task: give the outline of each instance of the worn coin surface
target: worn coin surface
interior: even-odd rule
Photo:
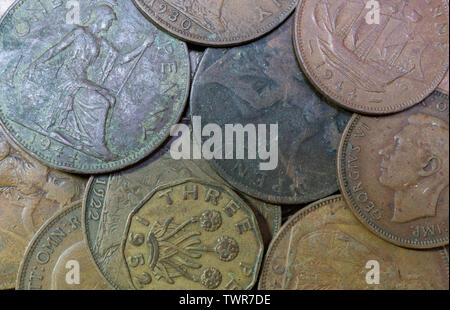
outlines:
[[[83,234],[81,230],[81,200],[66,208],[58,213],[53,217],[38,231],[33,239],[28,246],[21,263],[16,285],[16,289],[25,290],[105,290],[110,288],[106,281],[96,269],[87,249],[86,245],[83,241]]]
[[[252,210],[256,216],[265,246],[268,246],[272,239],[280,229],[282,222],[282,215],[281,206],[267,203],[242,193],[238,193],[240,196]],[[195,166],[199,167],[206,175],[201,175],[196,172],[197,177],[203,180],[207,180],[211,179],[212,181],[227,185],[226,181],[221,178],[213,169],[207,160],[194,160],[193,162]]]
[[[340,145],[338,155],[338,174],[341,191],[349,205],[361,222],[378,236],[397,245],[413,248],[431,248],[448,244],[449,235],[449,97],[439,92],[435,92],[420,104],[399,114],[375,118],[354,115],[347,126]]]
[[[448,246],[430,250],[414,250],[398,247],[377,237],[365,228],[353,215],[341,195],[330,197],[312,204],[294,215],[283,227],[269,248],[263,268],[259,285],[259,289],[286,289],[290,290],[333,289],[354,289],[358,290],[375,289],[433,289],[448,290],[449,286]],[[375,266],[379,266],[379,284],[369,284],[367,278],[375,280],[376,276],[370,272]]]
[[[183,40],[202,45],[211,46],[226,46],[240,44],[250,41],[262,36],[278,26],[295,8],[298,0],[133,0],[137,7],[153,22],[160,27]]]
[[[277,125],[278,131],[272,152],[278,155],[271,159],[277,161],[273,170],[261,170],[262,159],[250,159],[249,151],[264,148],[269,150],[269,142],[257,146],[259,139],[246,139],[241,135],[241,140],[235,139],[235,146],[229,154],[226,147],[214,145],[214,152],[223,158],[210,160],[212,165],[226,181],[240,191],[259,199],[272,203],[297,204],[319,199],[334,193],[338,190],[334,164],[338,144],[349,115],[331,105],[312,88],[298,66],[292,45],[292,17],[276,30],[266,37],[248,45],[227,49],[208,49],[203,57],[193,84],[191,96],[191,117],[200,116],[203,125],[211,123],[221,126],[222,132],[226,134],[226,124],[242,126],[248,129],[264,126],[267,141],[272,125]],[[245,159],[238,159],[237,147],[245,147]],[[262,131],[258,129],[259,138],[265,141]],[[231,155],[232,159],[224,159]],[[205,135],[203,142],[208,139]]]
[[[449,73],[447,70],[447,73],[441,83],[438,87],[438,91],[439,90],[447,94],[448,96],[449,92]]]
[[[72,172],[85,173],[98,173],[116,170],[137,162],[155,150],[168,137],[171,126],[177,122],[183,111],[187,99],[190,75],[188,50],[185,43],[177,40],[159,30],[145,19],[130,1],[91,1],[85,0],[79,1],[79,14],[66,9],[63,1],[50,1],[22,0],[15,3],[0,23],[0,121],[10,136],[25,150],[49,166]],[[80,15],[80,22],[71,19]]]
[[[189,46],[189,53],[191,69],[191,79],[195,78],[194,77],[202,57],[204,53],[204,49],[199,48],[191,46]]]
[[[65,208],[73,202],[81,199],[86,185],[86,179],[64,173],[45,167],[22,151],[11,141],[6,137],[0,128],[0,289],[14,288],[18,268],[26,247],[35,233],[47,219],[59,210]]]
[[[422,101],[439,85],[448,68],[449,55],[448,14],[449,6],[447,0],[388,0],[376,1],[379,5],[379,16],[376,16],[376,6],[369,7],[365,1],[329,0],[309,0],[300,2],[296,14],[295,31],[294,38],[297,54],[305,73],[321,92],[342,106],[356,112],[371,114],[387,114],[402,111]]]
[[[225,188],[195,181],[187,181],[158,188],[147,201],[140,204],[130,215],[122,244],[122,249],[131,281],[136,289],[251,289],[256,280],[263,252],[263,245],[256,219],[250,209],[234,194]]]
[[[191,160],[174,160],[169,153],[170,144],[167,144],[151,157],[136,166],[111,175],[98,176],[91,179],[87,187],[83,207],[83,223],[87,244],[99,270],[114,287],[124,289],[133,289],[134,286],[130,279],[126,264],[120,250],[120,246],[126,227],[128,217],[135,207],[147,200],[152,194],[156,188],[185,180],[199,179],[205,180],[210,184],[218,185],[224,189],[224,186],[213,179]]]

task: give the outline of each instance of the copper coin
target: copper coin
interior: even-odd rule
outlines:
[[[345,108],[364,114],[387,114],[402,111],[422,101],[438,86],[447,71],[449,62],[449,39],[448,30],[449,6],[447,0],[414,0],[406,1],[400,0],[366,1],[328,0],[307,0],[299,3],[296,16],[294,39],[298,58],[306,74],[320,91]],[[375,12],[379,6],[379,15]]]
[[[14,287],[19,265],[26,247],[36,232],[43,224],[49,218],[58,211],[81,199],[85,189],[86,179],[54,170],[42,165],[22,151],[10,140],[5,136],[0,127],[0,289],[6,289]]]
[[[422,103],[401,113],[377,118],[354,115],[347,126],[338,151],[338,174],[341,191],[349,205],[362,223],[378,236],[397,245],[412,248],[432,248],[448,244],[449,238],[449,105],[448,96],[438,92],[435,92]]]
[[[189,93],[190,70],[189,57],[186,44],[168,35],[147,21],[131,2],[114,0],[107,1],[93,0],[78,1],[71,10],[60,1],[25,0],[16,2],[0,22],[0,124],[8,134],[19,146],[50,167],[71,172],[88,174],[115,171],[136,163],[155,151],[168,139],[172,125],[177,123],[183,112]]]
[[[81,230],[81,201],[72,205],[58,213],[47,222],[36,234],[28,246],[21,264],[17,279],[16,289],[21,290],[103,290],[111,289],[107,282],[95,268],[94,264],[89,255],[87,247],[83,240],[83,234]]]
[[[291,17],[273,32],[261,39],[246,45],[227,49],[210,48],[205,52],[194,80],[191,95],[191,117],[200,116],[202,124],[217,124],[226,134],[228,125],[249,129],[249,133],[236,132],[234,141],[245,148],[245,154],[239,158],[237,147],[230,150],[225,142],[226,136],[222,140],[222,145],[214,146],[215,156],[210,162],[214,169],[230,184],[239,191],[256,198],[274,204],[297,204],[311,202],[335,193],[338,189],[335,166],[337,148],[343,130],[350,116],[346,111],[331,104],[312,87],[298,65],[292,43],[293,18]],[[277,128],[277,133],[273,147],[277,156],[271,157],[272,167],[263,171],[260,158],[248,156],[251,150],[262,145],[254,139],[243,139],[245,135],[251,136],[250,131],[261,126],[266,127],[262,139],[271,140],[274,132],[273,127]],[[204,135],[201,139],[205,143],[211,136]]]
[[[275,28],[286,19],[295,8],[298,0],[133,0],[142,13],[157,25],[180,39],[196,44],[211,46],[226,46],[240,44],[250,41],[262,36]]]
[[[364,290],[373,289],[377,290],[432,289],[449,290],[448,246],[430,250],[414,250],[398,247],[377,237],[365,228],[353,215],[341,195],[327,198],[312,204],[294,215],[282,228],[280,232],[269,247],[264,264],[259,285],[259,289],[309,290],[313,289],[322,290],[326,289],[341,290]]]

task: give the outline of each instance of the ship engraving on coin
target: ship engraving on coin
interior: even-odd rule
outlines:
[[[57,171],[44,166],[15,146],[13,142],[9,141],[0,128],[0,280],[0,288],[10,288],[14,287],[17,272],[24,250],[35,233],[48,218],[61,209],[80,199],[84,191],[86,180],[78,177]]]
[[[417,251],[396,246],[377,237],[364,227],[353,215],[341,195],[330,197],[312,204],[294,215],[283,227],[269,248],[263,268],[259,286],[260,289],[277,289],[298,290],[351,289],[355,290],[380,289],[400,290],[409,289],[448,289],[448,247],[442,247],[426,251]],[[380,283],[375,285],[367,282],[367,275],[370,270],[365,267],[369,261],[376,261],[380,267]]]
[[[256,39],[271,31],[285,20],[295,8],[298,0],[133,0],[137,7],[153,22],[175,36],[195,44],[210,46],[224,46],[240,44]]]
[[[399,114],[376,118],[372,118],[355,115],[348,124],[338,154],[338,170],[340,186],[345,197],[358,218],[370,229],[380,237],[401,246],[415,248],[430,248],[448,244],[449,190],[449,105],[448,96],[436,91],[422,103]]]
[[[203,124],[214,123],[224,128],[228,124],[238,124],[251,127],[257,124],[278,124],[278,166],[273,170],[261,171],[258,160],[248,158],[244,159],[214,159],[209,162],[226,181],[240,191],[259,199],[272,203],[297,204],[319,199],[338,191],[334,162],[341,134],[349,117],[348,113],[331,105],[313,89],[299,68],[292,45],[292,17],[276,30],[266,37],[250,44],[230,49],[208,49],[204,55],[194,81],[191,96],[191,116],[201,116]],[[249,154],[249,147],[245,146],[245,153]]]
[[[17,278],[16,289],[21,290],[105,290],[110,288],[106,281],[95,268],[94,264],[89,255],[86,245],[83,241],[83,235],[81,229],[81,200],[71,205],[56,214],[50,219],[45,224],[37,233],[29,245],[24,255]],[[70,271],[68,267],[70,262],[75,262],[79,268],[79,281],[69,281],[67,276]]]
[[[402,111],[422,101],[436,88],[443,78],[448,68],[449,49],[448,4],[447,0],[414,0],[410,1],[394,0],[380,0],[379,22],[368,22],[367,15],[371,13],[366,7],[366,1],[328,0],[300,1],[296,15],[295,32],[296,51],[305,73],[320,91],[347,109],[362,113],[375,114],[386,114]]]
[[[192,289],[218,288],[223,289],[232,284],[243,289],[249,289],[255,283],[263,248],[262,241],[256,221],[251,210],[221,188],[195,182],[185,182],[159,189],[142,206],[138,206],[129,219],[123,245],[124,258],[134,285],[136,289],[184,289],[188,287]]]
[[[32,0],[17,1],[0,25],[1,38],[0,43],[0,71],[2,75],[0,82],[0,121],[9,134],[18,144],[43,162],[55,168],[82,173],[106,172],[119,169],[138,161],[155,150],[169,135],[170,128],[181,116],[187,97],[190,76],[188,51],[185,44],[163,33],[146,21],[130,1],[80,1],[80,14],[88,17],[78,25],[66,24],[66,10],[64,5],[54,6]],[[30,13],[39,6],[43,13],[31,18]]]

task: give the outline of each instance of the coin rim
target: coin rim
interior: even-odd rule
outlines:
[[[389,232],[386,228],[376,224],[375,222],[367,217],[349,193],[346,184],[347,182],[348,185],[345,160],[347,157],[345,150],[352,137],[351,137],[353,130],[359,122],[362,117],[369,117],[355,113],[349,121],[343,133],[339,146],[337,154],[337,171],[339,187],[345,201],[350,208],[357,219],[368,229],[377,236],[392,244],[406,248],[415,249],[430,249],[448,245],[449,243],[449,236],[447,233],[444,237],[437,240],[421,241],[406,238],[396,235],[395,232]],[[429,96],[437,96],[446,98],[448,100],[448,95],[439,91],[435,91]]]
[[[302,199],[296,199],[288,195],[275,195],[267,194],[266,192],[251,188],[243,182],[239,181],[236,181],[235,177],[227,172],[217,163],[220,161],[214,160],[207,160],[210,165],[219,175],[223,179],[234,189],[239,192],[245,194],[254,198],[271,204],[278,205],[283,209],[283,205],[296,205],[310,203],[328,196],[339,190],[336,174],[332,176],[335,180],[334,187],[328,190],[322,189],[313,195],[309,195],[310,198],[303,196],[298,197],[305,197]],[[195,111],[200,110],[199,103],[193,100],[198,91],[198,87],[200,76],[202,74],[196,74],[192,82],[189,101],[190,107],[190,111],[189,111],[191,119],[193,118]],[[203,64],[208,54],[215,50],[214,48],[207,48],[205,51],[197,68],[197,73],[203,68]],[[253,44],[256,42],[251,42],[248,44]],[[330,169],[334,171],[336,169],[332,168]]]
[[[33,237],[27,246],[22,259],[20,263],[16,278],[15,287],[16,290],[26,290],[24,283],[25,279],[24,278],[29,265],[31,262],[32,257],[29,255],[32,250],[34,250],[37,245],[36,243],[41,239],[43,234],[47,233],[61,218],[72,212],[76,211],[78,208],[81,213],[82,201],[80,200],[72,203],[68,206],[61,210],[60,210],[45,222],[34,235]],[[82,229],[81,225],[78,229]]]
[[[188,32],[177,29],[168,22],[152,12],[152,11],[144,9],[145,4],[138,3],[139,0],[132,0],[135,5],[147,19],[160,29],[185,42],[188,42],[197,45],[209,47],[229,47],[244,44],[255,40],[269,33],[275,29],[287,19],[295,9],[299,0],[291,0],[291,3],[287,9],[282,13],[278,14],[278,18],[268,25],[267,25],[261,29],[258,29],[255,33],[247,35],[242,38],[235,38],[219,40],[209,40],[205,36],[203,40],[200,35],[190,34]]]
[[[271,242],[266,253],[265,261],[261,270],[261,273],[258,285],[258,290],[268,290],[267,285],[267,269],[270,265],[268,261],[276,252],[272,253],[274,249],[278,246],[281,238],[283,238],[286,233],[290,233],[293,226],[297,224],[298,222],[311,213],[322,207],[332,203],[343,201],[345,203],[341,194],[337,195],[333,195],[319,200],[308,205],[297,212],[289,218],[276,235]]]
[[[170,135],[170,130],[167,130],[165,134],[162,134],[160,141],[151,148],[143,147],[138,151],[129,156],[107,163],[101,160],[102,163],[90,165],[90,168],[83,169],[75,165],[67,165],[58,161],[51,157],[41,156],[42,152],[38,150],[33,152],[27,148],[32,144],[26,143],[22,143],[22,136],[13,128],[9,129],[7,125],[11,126],[11,122],[2,111],[0,106],[0,125],[4,131],[17,145],[21,149],[45,165],[55,169],[67,172],[87,175],[92,174],[101,174],[115,172],[140,162],[153,153],[157,151],[159,147],[165,143]],[[169,127],[178,123],[182,117],[186,109],[191,87],[191,67],[188,48],[186,43],[182,41],[172,37],[173,39],[178,41],[183,47],[185,52],[186,68],[186,82],[184,86],[184,95],[180,102],[180,108],[178,112],[172,114],[176,117],[171,118],[175,121]],[[29,0],[16,0],[8,9],[0,19],[0,26],[11,12],[12,13]],[[79,151],[73,148],[69,147],[72,150]]]
[[[436,76],[432,83],[428,83],[429,86],[420,94],[406,102],[402,102],[394,105],[385,106],[380,108],[374,107],[370,105],[364,106],[359,100],[357,104],[347,104],[345,97],[338,94],[331,90],[325,83],[321,83],[320,79],[313,71],[309,69],[311,66],[304,55],[306,55],[305,48],[301,41],[302,41],[300,26],[301,19],[303,16],[305,0],[299,0],[295,15],[294,29],[293,33],[294,39],[294,49],[296,53],[298,61],[305,75],[315,88],[327,98],[346,109],[358,113],[368,115],[384,115],[391,114],[403,111],[419,103],[428,97],[440,84],[449,69],[449,56],[447,53],[446,61],[440,73],[436,75]],[[449,5],[447,0],[441,0],[444,7],[444,12],[449,19]]]

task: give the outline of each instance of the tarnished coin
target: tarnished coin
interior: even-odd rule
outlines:
[[[448,290],[449,286],[448,246],[430,250],[414,250],[398,247],[377,237],[365,228],[353,215],[341,195],[330,197],[312,204],[294,215],[283,227],[270,246],[266,256],[258,289],[317,290],[331,289],[348,290],[380,290],[431,289]]]
[[[278,26],[295,8],[298,0],[133,0],[137,7],[153,22],[160,27],[183,40],[202,45],[213,46],[226,46],[240,44],[250,41],[262,36]]]
[[[218,124],[226,134],[226,125],[233,125],[237,130],[242,126],[247,130],[265,125],[265,137],[258,128],[258,139],[251,139],[249,133],[235,134],[235,146],[229,153],[226,146],[215,147],[215,153],[220,153],[221,158],[209,161],[224,179],[238,190],[256,198],[272,203],[297,204],[319,199],[334,193],[338,189],[334,164],[338,144],[349,115],[330,105],[314,91],[302,73],[297,63],[292,45],[292,17],[279,28],[266,37],[248,45],[229,49],[208,49],[203,57],[193,84],[191,96],[191,117],[200,116],[202,124]],[[262,146],[276,156],[270,159],[276,164],[268,168],[274,170],[261,170],[261,163],[268,163],[267,159],[250,159],[250,149],[257,150],[260,156]],[[274,150],[269,150],[269,136],[273,126],[278,128]],[[238,159],[237,147],[245,147],[244,159]],[[211,137],[203,136],[204,142]],[[227,159],[230,155],[234,159]]]
[[[48,219],[56,212],[81,199],[85,188],[86,180],[82,178],[50,169],[42,165],[15,146],[13,142],[9,141],[0,128],[0,289],[14,288],[18,268],[26,247],[35,233],[42,225]]]
[[[438,91],[439,90],[447,94],[448,96],[449,92],[449,73],[447,70],[447,73],[441,83],[438,87]]]
[[[189,46],[189,52],[191,71],[191,79],[195,78],[194,77],[202,57],[204,53],[204,50],[202,49],[196,48]]]
[[[83,207],[83,224],[89,249],[98,268],[112,286],[122,289],[133,289],[134,286],[130,279],[126,264],[120,250],[120,246],[126,227],[128,216],[136,207],[149,199],[152,195],[156,188],[187,180],[197,179],[204,180],[209,184],[224,188],[226,187],[205,174],[201,168],[194,164],[192,160],[174,160],[168,150],[171,144],[167,144],[150,158],[136,166],[111,175],[99,176],[91,179],[87,187]]]
[[[106,281],[96,269],[94,264],[90,257],[86,244],[83,241],[83,234],[81,230],[81,202],[77,202],[58,213],[52,218],[38,231],[25,252],[24,257],[21,263],[16,285],[16,289],[23,290],[104,290],[111,288]]]
[[[300,2],[296,12],[294,40],[298,57],[305,73],[321,92],[342,106],[356,112],[371,114],[387,114],[402,111],[422,101],[438,86],[447,71],[449,62],[449,39],[448,30],[449,6],[447,0],[392,0],[366,1],[330,0],[309,0]]]
[[[282,214],[280,206],[267,203],[242,193],[238,193],[240,196],[248,205],[252,209],[256,216],[265,245],[268,245],[272,239],[280,229],[282,222]],[[227,184],[212,168],[207,160],[194,160],[193,163],[203,171],[207,176],[207,177],[197,174],[195,175],[205,181],[211,178],[214,182],[218,182],[222,184]]]
[[[122,249],[131,281],[136,289],[251,289],[256,280],[263,252],[263,246],[257,223],[252,211],[234,194],[225,188],[195,181],[189,181],[162,187],[155,191],[148,200],[140,204],[130,215],[122,244]]]
[[[171,126],[177,122],[183,111],[188,95],[190,74],[189,58],[186,44],[173,38],[159,30],[145,19],[130,1],[79,0],[79,14],[68,10],[62,2],[27,0],[17,1],[0,23],[0,121],[10,136],[25,150],[51,167],[78,173],[98,173],[116,170],[137,162],[151,153],[169,136]],[[78,22],[74,16],[82,17]]]
[[[338,172],[340,188],[347,202],[361,222],[378,236],[397,245],[413,248],[431,248],[449,244],[449,96],[435,92],[419,105],[396,115],[375,118],[354,115],[347,126],[338,151]]]

